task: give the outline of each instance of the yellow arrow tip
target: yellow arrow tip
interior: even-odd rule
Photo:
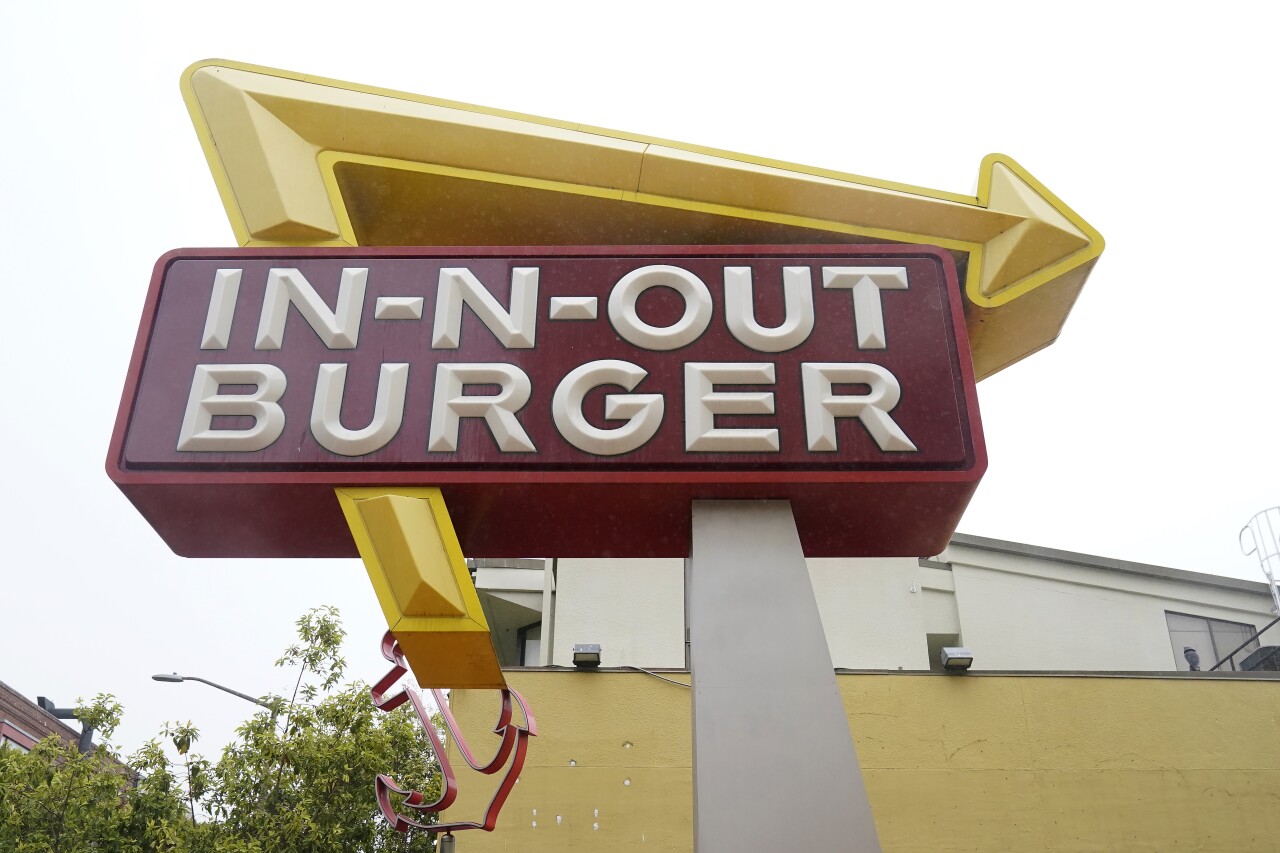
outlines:
[[[1082,263],[1100,253],[1102,248],[1101,236],[1010,157],[993,153],[984,158],[979,193],[979,201],[992,210],[1017,216],[1021,220],[984,245],[979,293],[969,295],[977,301],[993,306],[1003,303],[1053,277],[1052,271],[1064,263]]]

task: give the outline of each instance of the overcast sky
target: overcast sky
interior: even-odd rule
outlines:
[[[28,696],[48,695],[64,706],[102,691],[116,694],[127,706],[119,740],[131,751],[169,719],[193,719],[218,748],[251,707],[198,684],[155,684],[149,675],[171,669],[220,681],[250,694],[286,691],[289,682],[272,665],[307,607],[337,604],[354,639],[346,647],[352,675],[372,679],[384,670],[375,645],[385,625],[358,561],[187,560],[174,556],[106,478],[105,454],[152,266],[167,249],[233,245],[232,234],[179,93],[179,75],[194,60],[218,57],[687,142],[952,192],[973,192],[983,154],[1009,153],[1104,235],[1108,245],[1057,344],[978,386],[991,466],[960,528],[962,532],[1206,572],[1261,580],[1255,559],[1240,554],[1236,534],[1255,512],[1280,503],[1274,440],[1277,421],[1276,327],[1280,302],[1273,248],[1280,169],[1276,152],[1276,11],[1246,16],[1176,4],[882,3],[645,3],[391,4],[259,3],[10,3],[0,15],[0,243],[3,247],[5,401],[0,429],[8,459],[0,591],[0,678]]]

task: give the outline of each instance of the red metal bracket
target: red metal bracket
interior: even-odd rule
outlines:
[[[500,812],[523,767],[527,753],[529,737],[537,735],[536,721],[519,693],[509,688],[501,690],[501,710],[493,731],[502,739],[491,760],[482,764],[477,761],[450,710],[443,691],[431,689],[449,735],[471,769],[487,775],[495,774],[511,759],[506,773],[486,808],[482,822],[466,821],[429,824],[410,819],[398,813],[391,800],[391,793],[404,796],[403,807],[413,811],[416,817],[442,811],[453,803],[458,793],[456,778],[439,734],[425,710],[418,693],[408,688],[389,696],[385,694],[409,671],[398,643],[389,630],[382,639],[381,652],[394,666],[371,690],[372,701],[378,709],[390,712],[407,701],[412,704],[421,726],[429,738],[441,769],[443,784],[440,796],[430,803],[421,791],[399,787],[389,775],[379,773],[375,782],[377,801],[384,816],[399,833],[416,829],[434,832],[450,832],[471,829],[493,830]],[[512,699],[520,708],[524,726],[512,721]]]

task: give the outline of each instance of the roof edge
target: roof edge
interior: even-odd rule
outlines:
[[[957,532],[953,535],[949,546],[967,547],[1001,553],[1161,579],[1197,584],[1270,597],[1270,590],[1266,583],[1098,556],[966,534]]]

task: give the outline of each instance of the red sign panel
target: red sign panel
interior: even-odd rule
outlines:
[[[170,253],[157,264],[107,468],[114,479],[176,552],[188,555],[355,556],[332,489],[342,485],[441,486],[466,553],[473,556],[562,555],[674,556],[688,553],[690,501],[700,499],[789,499],[810,555],[927,555],[941,551],[986,466],[955,271],[945,252],[913,247],[747,247],[200,250]]]

